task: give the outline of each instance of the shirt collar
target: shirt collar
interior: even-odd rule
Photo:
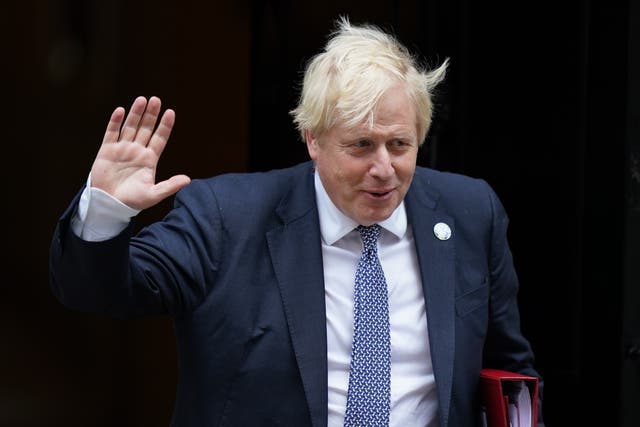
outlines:
[[[341,212],[331,200],[324,187],[317,171],[314,172],[314,183],[322,238],[326,244],[332,245],[357,227],[358,223]],[[389,218],[378,223],[381,227],[390,232],[399,238],[403,238],[406,232],[407,226],[407,219],[404,200],[392,213]]]

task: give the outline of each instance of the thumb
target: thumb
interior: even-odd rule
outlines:
[[[153,192],[158,203],[159,202],[171,196],[190,183],[191,179],[186,175],[175,175],[168,179],[160,182],[156,184],[153,188]]]

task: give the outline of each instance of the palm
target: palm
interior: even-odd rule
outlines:
[[[153,206],[189,183],[189,178],[184,175],[177,175],[159,183],[155,182],[156,169],[161,154],[165,147],[175,120],[175,113],[168,109],[163,115],[157,127],[155,127],[161,104],[158,98],[152,97],[147,104],[146,98],[140,97],[135,100],[123,125],[124,109],[118,107],[112,115],[100,149],[92,167],[91,175],[92,186],[103,190],[132,208],[143,209]]]

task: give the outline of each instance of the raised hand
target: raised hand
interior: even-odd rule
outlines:
[[[162,116],[156,128],[156,124],[161,108],[160,98],[152,97],[148,100],[144,97],[137,97],[133,103],[124,123],[125,109],[121,107],[116,108],[110,118],[102,143],[91,170],[91,180],[92,186],[103,190],[130,207],[142,210],[152,206],[175,193],[191,181],[187,175],[175,175],[167,180],[155,183],[156,170],[159,159],[166,145],[175,121],[175,112],[168,108]]]

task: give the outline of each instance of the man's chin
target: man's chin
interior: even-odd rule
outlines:
[[[390,217],[394,209],[386,209],[382,210],[376,209],[376,212],[369,212],[360,216],[357,220],[358,223],[365,226],[369,226],[384,221]]]

